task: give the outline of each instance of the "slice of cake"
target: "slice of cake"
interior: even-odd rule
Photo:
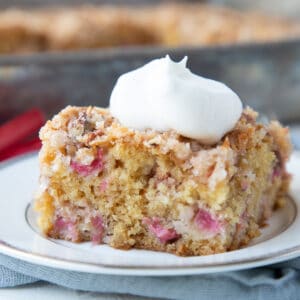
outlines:
[[[233,128],[216,142],[206,137],[203,139],[184,136],[181,129],[158,130],[154,128],[138,129],[126,126],[112,114],[116,115],[116,109],[112,105],[111,110],[94,107],[67,107],[44,126],[40,133],[43,146],[39,154],[40,164],[40,187],[37,193],[35,206],[39,214],[38,223],[43,233],[50,237],[64,239],[74,242],[91,241],[95,244],[104,243],[116,248],[125,249],[136,248],[171,252],[180,255],[201,255],[217,253],[238,248],[246,244],[253,238],[259,235],[259,227],[265,223],[275,207],[283,204],[288,189],[289,177],[284,167],[290,153],[290,144],[287,129],[280,126],[279,122],[272,122],[268,125],[263,125],[256,122],[257,113],[248,108],[243,110]],[[217,124],[206,124],[216,129]],[[119,91],[114,91],[113,96],[119,95]],[[216,114],[215,105],[210,105]],[[222,97],[229,98],[225,94],[221,93]],[[141,100],[148,112],[146,103]],[[224,121],[221,128],[226,127]],[[177,95],[183,91],[177,90]],[[140,108],[135,107],[135,113]],[[178,107],[177,99],[174,103]]]

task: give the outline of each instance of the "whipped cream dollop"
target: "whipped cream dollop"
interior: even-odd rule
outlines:
[[[196,139],[205,144],[213,144],[217,142],[229,131],[233,128],[240,117],[242,112],[242,104],[238,96],[228,87],[220,82],[204,78],[193,73],[186,67],[187,57],[177,63],[166,56],[165,58],[155,59],[142,67],[122,75],[118,80],[112,92],[110,100],[110,110],[112,115],[119,120],[122,125],[139,130],[149,129],[149,128],[160,131],[174,130],[185,137]]]

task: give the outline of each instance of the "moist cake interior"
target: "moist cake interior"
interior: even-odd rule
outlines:
[[[290,178],[285,169],[285,163],[290,153],[290,146],[287,129],[282,127],[275,121],[266,126],[256,123],[256,113],[249,108],[245,109],[236,127],[217,144],[212,146],[205,146],[194,140],[183,137],[173,131],[157,132],[152,130],[138,131],[124,127],[110,115],[109,110],[92,107],[67,107],[44,126],[40,134],[43,144],[39,157],[40,161],[40,187],[37,192],[35,206],[39,214],[39,225],[42,231],[50,237],[64,239],[74,242],[91,241],[95,244],[105,243],[120,249],[138,248],[170,252],[179,255],[203,255],[217,253],[239,248],[261,233],[259,229],[271,215],[274,208],[283,205]]]

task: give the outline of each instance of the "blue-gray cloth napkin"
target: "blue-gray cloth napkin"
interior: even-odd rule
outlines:
[[[36,265],[15,259],[4,255],[0,255],[0,287],[10,287],[32,283],[41,280],[73,289],[106,293],[118,293],[161,298],[189,300],[198,299],[230,300],[234,299],[261,300],[271,299],[274,300],[283,300],[288,299],[295,300],[300,299],[300,257],[283,263],[254,269],[232,272],[192,276],[160,277],[144,277],[104,275],[67,271]],[[295,127],[292,131],[292,137],[296,148],[300,149],[300,127]]]
[[[7,287],[26,284],[41,280],[60,285],[68,288],[80,290],[107,293],[118,293],[161,298],[187,300],[199,299],[230,300],[234,299],[261,300],[271,299],[274,300],[283,300],[288,299],[295,300],[300,299],[300,258],[283,263],[261,268],[231,272],[192,276],[160,277],[141,277],[106,275],[101,275],[60,270],[52,268],[36,265],[15,259],[4,255],[0,255],[0,287]]]

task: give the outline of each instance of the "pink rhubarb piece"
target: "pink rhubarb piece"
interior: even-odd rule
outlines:
[[[74,222],[68,220],[64,220],[63,217],[58,217],[55,222],[54,225],[54,229],[58,234],[62,234],[66,239],[69,239],[74,242],[78,240],[78,231]]]
[[[103,221],[101,216],[96,216],[91,218],[91,222],[93,227],[92,232],[92,237],[91,237],[93,245],[94,244],[99,244],[101,243],[103,238],[104,228]]]
[[[282,169],[278,166],[276,166],[273,171],[272,176],[272,182],[274,182],[276,178],[280,177],[282,172]]]
[[[107,180],[103,180],[100,184],[100,188],[99,186],[101,192],[105,192],[106,188],[107,190],[108,185],[108,181]]]
[[[87,176],[92,174],[97,171],[99,172],[103,170],[104,165],[103,160],[103,153],[102,149],[99,149],[97,152],[97,157],[88,165],[81,164],[77,162],[72,160],[70,164],[71,168],[79,174],[83,176]]]
[[[195,217],[195,222],[199,228],[199,229],[214,233],[216,233],[220,231],[221,227],[221,225],[219,221],[210,213],[208,211],[203,209],[199,209]]]
[[[175,229],[171,228],[166,228],[162,226],[160,221],[159,218],[153,217],[155,218],[144,218],[142,223],[147,225],[149,230],[163,243],[169,242],[170,241],[174,241],[178,239],[181,235],[177,233]]]

